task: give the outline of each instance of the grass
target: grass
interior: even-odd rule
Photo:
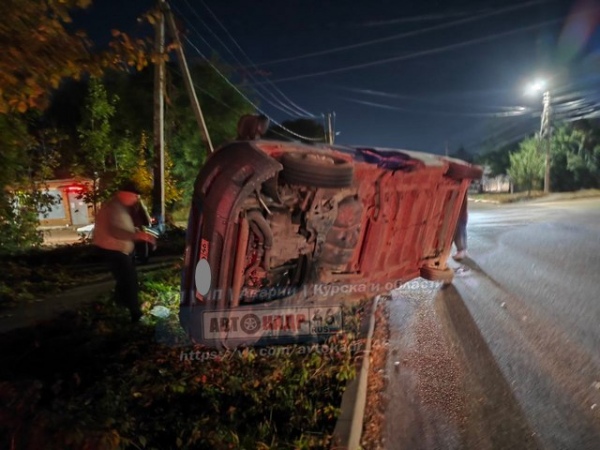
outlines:
[[[2,255],[0,262],[0,309],[9,308],[20,301],[27,301],[46,296],[55,295],[66,289],[86,283],[96,281],[109,273],[103,262],[99,260],[98,255],[93,246],[88,243],[77,243],[75,244],[31,249],[13,254]],[[159,240],[156,251],[152,254],[151,259],[162,256],[183,255],[185,244],[185,230],[174,228],[166,232]]]
[[[175,265],[170,269],[143,275],[142,280],[142,300],[146,311],[157,305],[165,306],[174,313],[167,319],[152,318],[137,326],[128,323],[125,311],[114,307],[110,302],[100,302],[34,329],[20,330],[0,336],[0,448],[38,449],[176,449],[289,449],[328,448],[346,383],[355,376],[355,355],[350,352],[333,351],[304,353],[296,352],[260,353],[253,348],[211,353],[207,359],[182,358],[183,354],[209,354],[207,349],[189,342],[177,322],[179,267]],[[329,342],[332,349],[356,341],[356,331],[332,336]],[[350,312],[357,322],[360,310]]]

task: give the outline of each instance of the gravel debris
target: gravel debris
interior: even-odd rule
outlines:
[[[361,442],[362,448],[373,450],[385,449],[385,440],[383,436],[383,432],[385,421],[386,399],[385,393],[388,380],[385,369],[388,354],[389,342],[389,297],[380,297],[375,315],[375,325],[371,345],[370,362],[368,378],[367,397]]]
[[[415,326],[416,343],[415,348],[408,359],[412,368],[416,371],[418,379],[418,397],[423,405],[432,411],[436,411],[440,416],[460,430],[466,428],[466,401],[463,383],[465,376],[464,370],[450,344],[447,340],[437,317],[431,306],[424,303],[417,314],[417,322]]]

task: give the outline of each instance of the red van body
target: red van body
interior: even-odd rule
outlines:
[[[391,149],[333,146],[310,146],[293,142],[262,140],[235,141],[222,147],[209,158],[197,178],[189,219],[186,249],[182,278],[180,319],[185,329],[193,335],[197,326],[191,318],[197,310],[232,309],[261,304],[302,292],[317,296],[334,292],[342,296],[365,296],[384,292],[416,277],[451,283],[453,273],[446,263],[449,255],[461,204],[472,180],[481,178],[481,168],[453,159],[420,152]],[[319,286],[307,291],[306,286]]]

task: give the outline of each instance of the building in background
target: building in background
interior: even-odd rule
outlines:
[[[494,177],[486,176],[485,173],[481,181],[482,185],[482,192],[487,192],[508,193],[512,192],[511,189],[511,181],[509,175],[499,175]]]
[[[46,182],[48,193],[54,200],[50,210],[44,213],[40,213],[39,218],[41,227],[60,227],[75,226],[79,227],[93,222],[93,205],[86,202],[83,195],[90,189],[93,183],[91,179],[79,178],[67,178],[65,179],[50,180]]]

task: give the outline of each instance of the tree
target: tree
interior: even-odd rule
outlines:
[[[89,51],[90,43],[82,33],[70,34],[63,25],[72,21],[68,11],[71,7],[88,7],[90,0],[43,1],[39,0],[28,1],[4,0],[0,7],[0,39],[5,57],[0,60],[0,113],[12,111],[24,112],[31,108],[42,109],[47,105],[49,91],[58,87],[63,77],[79,78],[84,72],[96,70]]]
[[[32,135],[28,130],[30,123],[36,123],[38,118],[35,114],[23,115],[0,115],[0,155],[2,155],[2,167],[0,171],[0,190],[3,194],[0,198],[0,253],[12,252],[21,248],[42,243],[41,235],[37,230],[40,213],[47,212],[54,202],[45,189],[44,181],[52,174],[58,160],[55,146],[60,137],[54,130],[44,130]]]
[[[80,148],[76,170],[81,174],[93,179],[93,187],[91,192],[87,193],[86,200],[93,204],[95,209],[97,203],[109,197],[114,191],[121,180],[128,178],[137,177],[144,187],[151,179],[150,168],[147,162],[146,153],[148,149],[146,132],[142,131],[139,135],[139,145],[135,144],[136,138],[122,123],[117,127],[118,120],[116,114],[120,100],[118,96],[109,94],[104,85],[99,79],[91,78],[89,86],[89,91],[83,109],[81,124],[78,128],[80,140]],[[180,196],[173,191],[166,191],[176,199]]]
[[[177,208],[182,204],[188,207],[197,174],[209,153],[190,106],[190,101],[179,71],[173,68],[173,64],[167,64],[166,112],[165,117],[166,158],[171,161],[170,176],[178,194],[171,195],[167,185],[166,200],[169,208]],[[133,155],[132,170],[138,171],[140,152],[143,151],[143,158],[148,162],[153,161],[153,69],[149,68],[135,73],[109,71],[102,81],[107,99],[113,99],[114,112],[109,120],[111,141],[115,147],[124,146],[128,149],[122,152],[117,151],[117,156],[121,155],[121,163],[126,155]],[[239,94],[230,81],[223,79],[210,65],[196,63],[190,67],[198,96],[213,143],[217,147],[236,136],[236,128],[239,117],[252,111],[253,107]],[[85,152],[79,142],[79,132],[84,120],[89,123],[87,108],[88,88],[82,88],[83,83],[68,83],[58,91],[47,114],[49,122],[60,124],[66,133],[75,134],[72,142],[68,143],[62,158],[63,164],[70,166],[74,160],[78,160],[78,167],[82,168],[81,162],[86,160]],[[230,69],[212,60],[226,76],[231,75]],[[70,113],[65,115],[61,108],[69,109]],[[122,166],[118,171],[123,174]]]
[[[551,144],[552,154],[552,169],[551,174],[553,190],[566,191],[584,188],[593,188],[600,187],[600,128],[588,121],[575,122],[577,123],[562,126],[557,129],[553,135]]]
[[[167,162],[167,186],[166,193],[167,209],[177,208],[180,202],[187,207],[193,191],[194,183],[198,173],[209,153],[190,105],[190,100],[180,73],[170,62],[167,66],[165,129],[165,155]],[[115,136],[129,133],[139,141],[143,141],[141,147],[145,149],[143,156],[146,161],[152,161],[154,152],[153,143],[153,70],[145,70],[132,74],[127,74],[114,72],[109,73],[105,83],[108,93],[120,98],[112,122],[112,129]],[[206,123],[213,143],[216,147],[236,137],[236,128],[239,117],[252,111],[252,106],[245,101],[230,81],[220,76],[210,64],[194,63],[190,68],[197,95],[205,116]],[[231,69],[217,61],[210,62],[227,76],[231,76]],[[147,183],[151,182],[152,178],[148,172]],[[172,190],[168,185],[173,182]],[[143,157],[137,154],[137,158]]]
[[[73,8],[85,8],[91,4],[91,0],[1,0],[0,5],[0,42],[4,57],[0,59],[0,131],[2,138],[0,145],[0,189],[3,194],[0,198],[0,250],[6,250],[41,242],[37,231],[39,212],[43,213],[51,203],[44,191],[44,180],[53,175],[57,164],[57,148],[66,141],[59,141],[53,127],[42,126],[39,114],[47,108],[53,91],[66,79],[78,80],[87,75],[100,76],[106,68],[129,70],[134,67],[139,70],[147,65],[154,57],[166,57],[152,55],[148,41],[139,39],[135,40],[115,30],[109,51],[93,52],[91,42],[83,31],[71,31],[71,17],[69,11]],[[113,147],[113,158],[119,165],[123,162],[130,146],[124,139]],[[89,147],[101,148],[102,132],[94,133],[84,134]],[[97,163],[102,156],[91,153],[89,158]]]
[[[489,167],[490,171],[490,176],[494,177],[507,174],[510,164],[510,154],[518,150],[519,142],[514,143],[490,150],[481,154],[479,154],[473,159],[476,164]]]
[[[85,100],[82,122],[78,128],[81,150],[78,155],[78,165],[75,170],[81,174],[93,180],[93,187],[86,200],[90,201],[94,207],[94,214],[96,210],[96,206],[100,199],[102,191],[106,195],[108,184],[114,179],[118,166],[117,158],[113,156],[113,144],[111,134],[111,120],[115,112],[116,97],[109,97],[104,86],[98,78],[92,78],[89,83],[88,94]],[[102,180],[102,187],[98,184],[98,180]]]
[[[521,142],[518,151],[510,154],[510,165],[508,173],[512,179],[513,183],[521,189],[526,189],[529,196],[532,189],[540,185],[544,175],[545,161],[544,155],[539,150],[539,140],[535,138],[530,138]]]
[[[147,159],[148,149],[148,137],[144,132],[142,134],[135,163],[129,176],[137,185],[140,188],[142,197],[147,200],[151,198],[151,194],[153,186],[153,171]],[[173,169],[173,163],[170,157],[169,152],[165,152],[165,195],[166,209],[170,211],[177,202],[181,200],[182,192],[178,187],[172,175]]]
[[[584,188],[600,188],[600,122],[592,120],[581,120],[576,122],[558,126],[552,136],[550,145],[551,149],[551,185],[553,191],[571,191]],[[496,152],[486,154],[479,157],[479,163],[491,164],[495,161],[502,162],[502,156],[505,149],[501,149]],[[523,166],[524,161],[520,161],[526,154],[516,156],[510,155],[510,173],[515,172],[517,166]],[[537,141],[531,138],[521,142],[520,149],[517,153],[523,153],[523,146],[535,146]],[[520,187],[528,187],[528,181]],[[512,176],[516,184],[520,183]],[[520,159],[513,164],[515,158]],[[534,184],[538,180],[534,177]],[[526,156],[533,157],[532,153]],[[502,164],[498,164],[498,169]]]
[[[92,0],[1,0],[0,5],[0,41],[4,57],[0,59],[0,113],[15,112],[24,112],[30,109],[43,110],[48,106],[51,92],[60,86],[62,79],[80,79],[86,74],[100,76],[108,67],[128,70],[135,67],[139,70],[148,65],[153,58],[150,43],[146,40],[134,39],[123,33],[113,29],[113,39],[109,45],[111,49],[101,52],[94,52],[92,43],[84,31],[71,31],[69,26],[72,21],[70,10],[86,8],[91,5]],[[145,16],[149,21],[153,14],[149,13]]]
[[[167,140],[166,149],[173,162],[173,176],[177,181],[177,185],[182,191],[182,201],[185,206],[189,205],[195,181],[199,171],[208,156],[209,151],[204,141],[190,105],[190,101],[180,74],[178,70],[169,70],[167,87],[166,136]],[[241,116],[253,112],[253,108],[240,94],[237,87],[230,81],[218,75],[211,65],[195,63],[190,68],[199,102],[202,108],[213,145],[217,148],[226,142],[235,139],[238,121]],[[232,72],[230,68],[216,61],[210,61],[226,76],[231,76]]]
[[[135,163],[139,142],[144,134],[149,137],[152,133],[152,70],[143,70],[159,59],[167,60],[172,44],[163,55],[154,54],[151,40],[134,39],[117,30],[112,30],[112,40],[107,51],[98,52],[84,32],[75,31],[70,13],[72,9],[89,7],[92,0],[3,0],[0,4],[0,42],[6,57],[0,61],[0,114],[17,115],[30,110],[45,111],[57,89],[69,82],[72,96],[68,100],[73,103],[83,99],[76,91],[87,84],[72,81],[87,80],[90,75],[94,84],[109,71],[122,72],[121,76],[110,75],[108,89],[102,94],[98,85],[91,87],[96,90],[87,94],[85,107],[71,109],[84,111],[80,119],[74,114],[75,121],[63,115],[62,120],[68,128],[70,140],[62,143],[64,169],[72,173],[72,164],[76,162],[75,171],[96,180],[100,174],[104,183],[137,170]],[[178,75],[171,74],[171,82],[167,100],[167,151],[171,155],[173,173],[179,188],[185,187],[187,200],[191,195],[192,187],[198,171],[208,154],[189,106],[189,100]],[[213,142],[217,145],[235,137],[237,118],[253,109],[226,80],[216,73],[212,66],[197,63],[191,69]],[[156,11],[150,11],[143,16],[150,25],[156,21]],[[98,194],[107,195],[111,190],[95,188],[93,194],[94,205]],[[228,77],[232,71],[216,61],[211,61]],[[127,100],[120,103],[122,107],[112,111],[119,96]],[[138,80],[148,81],[144,87],[136,89]],[[151,160],[153,149],[150,143],[147,158]],[[116,78],[121,85],[109,83]],[[134,108],[131,98],[139,100]],[[49,116],[61,111],[58,107]]]

